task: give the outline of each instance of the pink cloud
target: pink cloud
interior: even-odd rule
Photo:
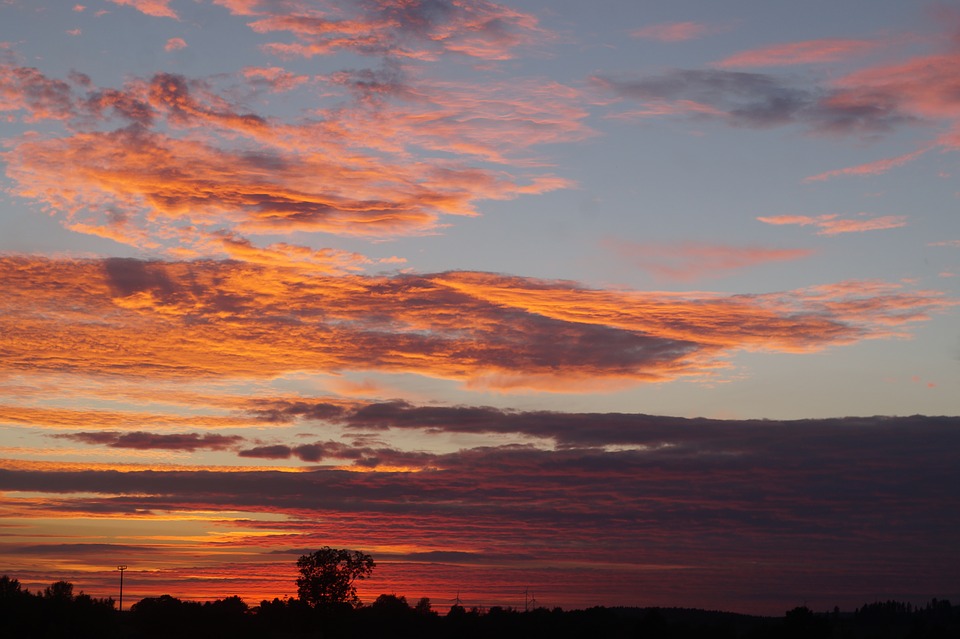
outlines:
[[[690,40],[701,37],[712,31],[713,27],[705,24],[693,22],[676,22],[651,25],[637,29],[631,32],[631,36],[638,38],[658,40],[664,42],[674,42]]]
[[[952,53],[914,57],[902,63],[874,66],[849,74],[834,81],[832,94],[822,102],[824,108],[854,112],[869,110],[898,114],[901,120],[919,122],[925,121],[940,122],[950,127],[949,131],[915,151],[899,156],[851,167],[829,171],[809,177],[804,181],[819,181],[842,175],[876,175],[912,161],[933,148],[960,149],[960,87],[955,70],[960,62],[960,53]]]
[[[903,109],[927,118],[957,120],[960,100],[956,70],[960,60],[960,51],[952,53],[914,57],[902,63],[874,66],[838,78],[833,84],[839,92],[831,99],[856,103],[866,100],[875,103],[882,100],[892,100]]]
[[[346,50],[364,55],[387,56],[417,60],[431,60],[444,51],[487,60],[506,60],[512,57],[514,48],[543,34],[535,17],[486,0],[440,0],[430,3],[408,2],[404,0],[382,0],[373,5],[355,5],[324,0],[309,8],[297,7],[291,11],[284,11],[264,0],[215,0],[234,14],[257,17],[249,26],[259,33],[286,32],[294,36],[296,42],[276,42],[265,44],[265,50],[281,56],[311,57]]]
[[[178,14],[169,7],[170,0],[108,0],[115,4],[124,6],[130,6],[147,15],[158,17],[163,17],[179,19]]]
[[[752,246],[741,246],[688,242],[680,244],[648,244],[628,242],[611,238],[604,241],[603,245],[634,265],[665,279],[687,281],[705,277],[721,277],[728,271],[751,267],[778,261],[785,261],[801,259],[811,256],[815,251],[808,249],[780,249]]]
[[[256,86],[264,86],[273,92],[283,92],[292,90],[302,85],[311,79],[307,76],[294,74],[280,67],[246,67],[242,72],[244,77],[252,84]]]
[[[608,116],[609,119],[618,119],[627,120],[668,115],[699,114],[713,116],[723,116],[724,112],[712,106],[691,100],[673,100],[655,99],[644,101],[643,108],[618,113]]]
[[[32,122],[47,119],[63,120],[75,116],[74,103],[71,86],[66,82],[49,78],[35,68],[3,64],[0,60],[0,111],[23,111],[25,121]]]
[[[892,229],[907,226],[906,216],[896,216],[890,215],[871,218],[853,219],[840,219],[837,214],[825,214],[818,216],[788,215],[756,217],[756,219],[767,224],[778,225],[789,225],[812,226],[818,228],[817,235],[835,235],[845,233]],[[861,216],[868,215],[861,212]]]
[[[746,51],[730,56],[715,64],[720,67],[737,67],[780,66],[832,62],[868,53],[880,46],[882,42],[875,40],[820,39],[783,44]]]
[[[929,145],[916,151],[895,157],[875,161],[859,165],[828,171],[805,178],[804,182],[824,181],[836,177],[846,175],[857,175],[862,176],[883,174],[894,168],[911,162],[933,148]]]
[[[732,71],[722,67],[749,66],[777,66],[836,61],[870,53],[884,44],[880,39],[823,39],[778,45],[739,53],[718,62],[713,69],[674,69],[650,76],[596,76],[591,81],[612,95],[643,104],[647,109],[628,112],[623,116],[687,114],[695,118],[712,118],[728,122],[730,126],[760,128],[801,125],[817,135],[845,134],[875,136],[908,126],[933,125],[944,131],[907,154],[812,175],[805,181],[819,181],[843,175],[876,175],[913,161],[931,149],[960,150],[960,92],[955,71],[960,63],[960,53],[954,48],[945,52],[912,56],[897,62],[875,64],[833,79],[822,86],[798,87],[795,79],[763,73]],[[691,104],[701,105],[695,109],[684,108]]]
[[[536,165],[538,161],[516,157],[534,145],[586,139],[594,133],[583,123],[588,114],[583,105],[584,95],[578,89],[553,82],[530,79],[517,79],[508,85],[412,79],[408,82],[357,73],[333,74],[330,80],[352,92],[365,108],[343,115],[340,125],[353,137],[383,151],[394,152],[404,148],[418,147],[429,152],[453,153],[504,164]]]
[[[170,38],[166,43],[164,47],[165,51],[169,52],[185,48],[188,46],[185,40],[176,36],[175,38]]]

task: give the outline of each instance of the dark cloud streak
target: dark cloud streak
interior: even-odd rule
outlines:
[[[323,468],[299,473],[264,471],[48,471],[0,470],[1,490],[38,492],[64,496],[35,506],[39,510],[167,511],[216,509],[280,513],[309,520],[315,513],[334,512],[420,518],[497,519],[505,525],[535,524],[551,530],[573,529],[606,538],[637,535],[650,540],[672,534],[684,543],[709,543],[698,535],[791,540],[793,544],[818,544],[824,538],[856,552],[854,544],[881,538],[929,545],[931,554],[949,542],[958,523],[955,505],[960,497],[960,472],[955,452],[960,446],[960,418],[911,417],[773,422],[682,421],[636,416],[629,440],[652,444],[630,450],[601,450],[597,448],[538,449],[526,446],[483,447],[430,456],[379,449],[383,462],[412,461],[417,455],[433,469],[416,472],[353,472]],[[329,442],[303,446],[299,454],[306,458],[321,454],[358,461],[361,467],[370,451]],[[579,428],[588,432],[600,416],[580,416]],[[76,492],[100,494],[99,498],[67,498]],[[610,420],[628,421],[625,416],[609,416]]]
[[[600,88],[623,98],[642,101],[692,101],[715,110],[721,115],[696,110],[694,118],[721,117],[733,126],[761,128],[800,124],[820,133],[868,134],[888,131],[904,123],[917,122],[916,118],[900,108],[895,97],[877,91],[873,96],[863,95],[856,101],[836,99],[845,94],[838,90],[821,88],[812,89],[793,87],[786,79],[769,74],[720,70],[695,70],[677,69],[657,76],[635,77],[596,76],[591,80]]]
[[[236,447],[244,438],[236,435],[225,435],[209,433],[202,434],[196,433],[158,434],[139,431],[133,432],[99,431],[61,434],[52,435],[52,437],[71,440],[87,444],[104,445],[115,448],[123,448],[147,450],[155,449],[162,450],[182,450],[192,452],[198,450],[226,450]]]

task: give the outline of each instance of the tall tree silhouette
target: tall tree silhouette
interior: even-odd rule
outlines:
[[[355,581],[365,579],[372,573],[375,563],[370,555],[358,551],[325,547],[313,553],[301,556],[296,563],[300,574],[296,581],[299,598],[314,607],[324,607],[345,604],[356,605],[360,603],[356,593]]]

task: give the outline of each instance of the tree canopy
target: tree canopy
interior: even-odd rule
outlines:
[[[376,564],[371,556],[359,551],[324,547],[312,553],[301,556],[296,563],[300,574],[296,581],[299,598],[313,607],[327,606],[343,604],[358,605],[359,601],[354,583],[370,576]]]

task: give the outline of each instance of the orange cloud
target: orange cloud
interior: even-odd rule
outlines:
[[[906,216],[883,216],[871,218],[864,217],[868,214],[861,213],[862,219],[842,219],[836,214],[826,214],[814,217],[798,215],[762,216],[756,220],[773,225],[789,225],[812,226],[818,228],[817,235],[835,235],[845,233],[892,229],[907,226]]]
[[[725,58],[715,65],[721,67],[749,67],[780,66],[831,62],[848,59],[854,56],[871,52],[883,43],[877,40],[831,39],[819,39],[807,41],[795,42],[746,51]]]
[[[176,414],[160,414],[143,411],[119,411],[38,407],[10,405],[0,405],[0,423],[15,424],[37,428],[82,430],[83,429],[119,429],[127,431],[136,431],[144,428],[159,429],[182,429],[186,427],[207,429],[240,428],[262,426],[262,422],[246,417],[208,415],[204,416],[187,416]]]
[[[523,188],[481,171],[467,173],[453,169],[419,180],[405,179],[410,172],[396,165],[373,177],[365,168],[344,166],[319,154],[308,158],[291,158],[284,162],[266,154],[230,153],[196,141],[187,141],[132,129],[124,129],[111,133],[78,134],[70,138],[39,140],[24,139],[7,155],[9,176],[19,183],[19,196],[41,201],[53,211],[65,211],[69,217],[110,215],[117,211],[137,217],[155,239],[164,240],[163,227],[175,222],[199,224],[211,229],[225,224],[250,233],[316,231],[346,235],[384,235],[426,231],[435,227],[440,214],[473,214],[471,181],[490,194],[499,187],[503,196]],[[111,223],[114,238],[123,239],[123,226]],[[136,235],[127,242],[136,245]],[[102,224],[84,222],[94,228]]]
[[[714,30],[709,25],[693,22],[675,22],[651,25],[637,29],[631,32],[631,36],[638,38],[651,39],[666,42],[679,42],[699,38]]]
[[[665,279],[687,281],[705,277],[719,277],[724,275],[724,271],[746,268],[777,261],[796,260],[811,256],[815,251],[808,249],[777,249],[753,246],[736,246],[689,242],[678,244],[646,244],[622,241],[610,238],[603,242],[604,246],[636,266]]]
[[[322,119],[288,124],[241,111],[206,82],[160,73],[147,81],[134,80],[121,90],[87,88],[87,96],[77,96],[69,84],[50,80],[35,70],[0,65],[0,109],[26,111],[28,118],[71,119],[74,129],[67,137],[23,136],[4,154],[8,175],[18,183],[15,192],[65,216],[66,227],[152,250],[164,247],[179,256],[199,256],[215,244],[204,239],[218,232],[253,234],[302,231],[361,236],[377,236],[433,232],[444,215],[475,215],[474,202],[481,199],[505,199],[567,187],[569,181],[530,169],[539,163],[527,156],[532,145],[582,138],[590,132],[581,124],[587,113],[577,105],[579,92],[553,84],[526,82],[503,88],[420,82],[409,87],[401,82],[375,100],[368,99],[372,84],[358,75],[338,74],[328,82],[349,92],[358,100],[358,109],[327,111]],[[301,82],[268,70],[247,70],[253,88],[265,81],[269,87],[291,90]],[[521,168],[520,175],[452,162],[449,152]],[[94,130],[116,118],[135,124],[110,131]],[[166,131],[153,130],[164,121]]]
[[[322,273],[333,274],[359,270],[374,261],[359,254],[330,248],[317,250],[285,243],[276,243],[263,248],[256,247],[248,240],[225,232],[215,234],[214,241],[220,241],[223,251],[232,258],[255,264],[284,268],[300,268]]]
[[[0,302],[6,310],[0,325],[8,340],[0,367],[10,373],[120,374],[135,379],[266,379],[297,371],[320,373],[363,371],[405,372],[490,387],[584,390],[587,381],[634,383],[713,375],[729,353],[739,350],[807,352],[869,338],[903,335],[904,326],[952,303],[933,292],[910,292],[894,285],[854,285],[751,296],[731,296],[590,290],[573,284],[470,272],[385,277],[306,274],[272,265],[230,262],[144,262],[126,259],[61,261],[5,257],[0,263]]]

